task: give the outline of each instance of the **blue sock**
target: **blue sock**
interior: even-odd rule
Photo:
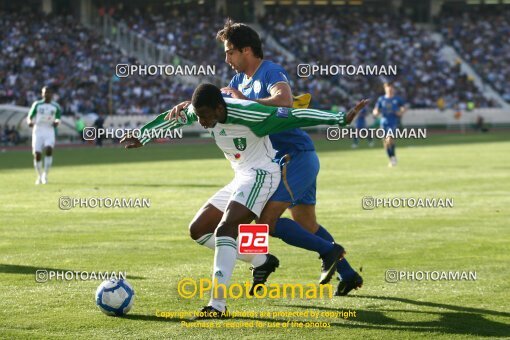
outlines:
[[[386,149],[387,154],[390,159],[392,157],[391,146],[388,146]]]
[[[345,257],[337,263],[337,271],[340,275],[342,278],[342,280],[349,280],[354,277],[355,272],[354,270],[350,265]],[[318,231],[314,234],[328,241],[334,242],[334,238],[332,236],[324,227],[320,226],[319,227]]]
[[[333,249],[333,243],[311,233],[289,218],[279,218],[275,226],[275,231],[272,236],[279,238],[287,244],[308,250],[317,252],[321,255],[325,254]]]
[[[390,152],[392,152],[392,156],[395,156],[396,155],[395,150],[396,146],[394,143],[391,147],[392,151]]]

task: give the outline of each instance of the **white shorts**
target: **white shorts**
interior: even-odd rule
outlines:
[[[208,202],[224,213],[230,201],[235,201],[243,205],[253,212],[259,218],[262,210],[269,199],[277,189],[280,181],[281,176],[281,172],[271,172],[259,169],[253,169],[240,173],[236,173],[235,178],[228,184],[211,197]]]
[[[33,152],[42,153],[43,149],[47,147],[54,148],[55,142],[55,133],[53,128],[47,129],[34,130],[32,136],[32,148]]]

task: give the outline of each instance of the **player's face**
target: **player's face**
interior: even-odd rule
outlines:
[[[207,129],[210,128],[214,128],[218,122],[225,122],[226,118],[225,108],[221,104],[215,109],[207,107],[201,107],[195,109],[200,125]]]
[[[388,84],[385,84],[384,87],[386,96],[391,97],[393,96],[395,91],[393,86]]]
[[[234,46],[226,40],[224,42],[225,58],[225,62],[230,65],[230,67],[239,73],[239,72],[243,72],[245,67],[244,56],[242,52],[238,49],[234,48]]]
[[[48,88],[43,88],[41,92],[42,97],[47,101],[51,100],[52,96],[51,90],[47,89]]]

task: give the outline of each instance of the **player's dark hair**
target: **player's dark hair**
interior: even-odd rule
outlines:
[[[214,85],[209,83],[201,83],[195,90],[192,96],[192,103],[193,107],[197,108],[206,107],[216,109],[220,104],[226,107],[226,104],[221,93],[220,89]]]
[[[224,28],[217,32],[216,39],[222,42],[227,41],[231,43],[235,49],[241,50],[246,47],[250,47],[252,49],[254,56],[263,59],[262,43],[260,38],[257,32],[250,27],[244,24],[240,23],[235,23],[229,18],[225,23]]]

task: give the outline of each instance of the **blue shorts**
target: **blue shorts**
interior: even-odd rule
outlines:
[[[383,120],[381,121],[381,125],[380,127],[386,132],[390,131],[394,134],[396,133],[397,125],[397,123],[391,124],[387,121]]]
[[[286,165],[286,172],[285,179],[283,175],[279,185],[276,191],[268,201],[290,202],[292,207],[299,204],[316,205],[316,182],[320,167],[319,159],[315,151],[301,151],[301,152],[290,154],[291,158]],[[285,181],[289,185],[290,193],[286,186]]]

